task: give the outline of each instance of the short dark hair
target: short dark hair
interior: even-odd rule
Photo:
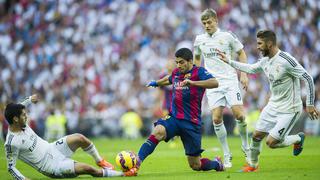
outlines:
[[[209,8],[205,10],[204,10],[201,15],[201,20],[206,20],[212,17],[216,19],[217,19],[217,15],[216,11],[210,8]]]
[[[268,41],[271,41],[273,45],[276,45],[277,44],[277,40],[276,35],[273,31],[269,30],[260,30],[259,32],[258,30],[257,37],[258,38],[264,39],[262,40],[266,42]]]
[[[21,114],[23,109],[25,109],[25,106],[21,104],[10,103],[8,104],[7,105],[5,109],[5,117],[7,121],[10,125],[13,124],[13,118],[15,117],[19,117]]]
[[[175,54],[175,57],[178,58],[183,58],[184,60],[191,61],[193,60],[193,55],[191,50],[187,48],[182,48],[178,50],[177,50]]]

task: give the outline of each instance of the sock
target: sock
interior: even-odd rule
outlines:
[[[260,151],[261,153],[262,147],[261,141],[260,139],[256,139],[252,138],[251,143],[250,151],[249,155],[251,163],[250,164],[251,166],[256,167],[258,166],[258,162]]]
[[[226,129],[222,121],[220,124],[214,124],[213,122],[215,132],[218,138],[220,143],[221,143],[224,154],[230,154],[230,151],[227,140],[227,134]]]
[[[249,147],[248,138],[247,127],[247,123],[244,121],[240,122],[242,121],[236,120],[239,131],[240,136],[242,141],[242,147],[246,149],[250,148]]]
[[[139,151],[138,156],[141,162],[149,155],[152,153],[158,144],[159,142],[155,137],[154,135],[150,135],[146,142],[141,146]]]
[[[201,163],[201,170],[206,171],[212,170],[213,169],[218,170],[219,166],[218,162],[210,160],[207,158],[202,158],[200,159]]]
[[[94,144],[92,142],[89,146],[83,149],[84,151],[93,157],[96,162],[98,162],[102,160],[102,159],[97,150]]]
[[[301,141],[301,137],[300,136],[296,134],[297,135],[292,135],[286,136],[284,140],[281,142],[277,144],[276,145],[277,148],[281,148],[289,146],[295,143],[297,143]]]
[[[102,169],[103,175],[103,177],[108,177],[123,176],[124,175],[123,172],[113,170],[107,169]]]

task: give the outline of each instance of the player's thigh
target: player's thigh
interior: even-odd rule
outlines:
[[[188,161],[190,168],[192,168],[194,170],[199,170],[201,169],[201,165],[200,158],[202,157],[198,156],[187,156]]]
[[[60,151],[55,148],[51,146],[51,147],[48,151],[43,161],[44,162],[42,167],[40,170],[41,172],[50,177],[59,178],[71,177],[75,177],[76,176],[75,171],[75,167],[74,165],[75,161],[71,159],[64,156]]]
[[[177,135],[178,135],[179,129],[178,131],[178,127],[176,123],[177,120],[173,117],[168,115],[169,116],[167,116],[156,121],[154,124],[155,127],[152,133],[152,134],[156,136],[157,139],[161,141],[161,140],[165,140],[167,142],[172,138]],[[157,137],[158,136],[160,137]]]
[[[243,105],[242,97],[240,89],[238,85],[234,86],[229,86],[225,94],[227,105],[229,107],[231,107],[237,105]]]
[[[277,119],[276,117],[277,122],[273,129],[270,130],[269,135],[270,136],[271,136],[275,139],[279,140],[280,141],[284,139],[284,137],[288,135],[295,124],[299,118],[301,114],[301,112],[298,112],[294,113],[277,113]]]
[[[276,116],[275,115],[270,109],[267,105],[262,111],[256,124],[256,131],[260,132],[269,133],[271,129],[273,129],[276,124],[276,119],[275,121]]]
[[[72,150],[69,146],[67,142],[67,137],[69,136],[65,136],[63,137],[52,143],[51,143],[53,147],[60,151],[63,155],[67,157],[71,157],[73,155],[74,151],[72,151]]]
[[[201,149],[201,127],[196,125],[192,124],[192,122],[185,121],[181,121],[180,123],[179,121],[179,127],[181,130],[180,134],[179,134],[185,150],[185,154],[188,156],[200,156],[203,151],[203,149]]]
[[[218,107],[224,107],[226,106],[226,102],[225,93],[223,90],[219,90],[219,91],[212,89],[207,89],[206,92],[206,97],[207,95],[209,109],[212,110]]]
[[[236,119],[241,121],[244,120],[245,115],[244,114],[244,109],[243,105],[234,105],[231,107],[233,114],[233,115]]]

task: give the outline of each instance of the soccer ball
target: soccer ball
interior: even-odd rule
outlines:
[[[125,172],[136,166],[137,160],[136,154],[132,151],[121,151],[121,152],[117,154],[116,158],[116,162],[117,166],[121,168],[123,172],[124,171]]]

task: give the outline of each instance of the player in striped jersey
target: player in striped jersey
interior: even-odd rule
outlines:
[[[201,154],[203,151],[201,148],[201,103],[205,89],[218,87],[218,83],[215,78],[202,67],[198,67],[194,66],[192,61],[193,57],[191,50],[186,48],[182,48],[175,52],[177,68],[173,70],[172,74],[156,81],[152,81],[146,86],[151,87],[159,87],[172,84],[172,90],[173,90],[171,106],[169,111],[169,115],[158,120],[155,124],[154,130],[145,143],[141,147],[138,154],[138,167],[140,167],[140,163],[146,159],[154,150],[160,141],[168,141],[175,136],[179,135],[184,146],[186,155],[188,159],[189,165],[192,169],[197,171],[201,170],[206,171],[214,169],[217,171],[223,171],[224,169],[221,159],[217,157],[213,161],[206,158],[201,158]]]
[[[210,73],[214,74],[219,83],[219,87],[214,89],[208,89],[206,92],[209,107],[212,112],[212,117],[214,129],[223,150],[224,156],[224,163],[225,167],[229,168],[233,167],[231,162],[232,156],[227,140],[227,132],[222,118],[224,106],[231,108],[234,117],[235,117],[242,143],[241,147],[246,157],[249,148],[248,141],[247,125],[245,121],[245,117],[239,82],[236,70],[229,65],[224,63],[219,59],[218,52],[221,51],[225,53],[230,59],[236,55],[237,55],[240,62],[247,62],[247,57],[245,52],[243,49],[243,45],[235,35],[231,32],[222,30],[218,28],[218,18],[216,12],[212,9],[206,9],[201,15],[201,21],[206,33],[202,34],[196,36],[194,44],[194,55],[195,53],[194,61],[197,66],[201,66],[201,54],[204,60],[204,66]],[[246,73],[240,72],[240,80],[244,90],[246,90],[248,85],[248,79]]]
[[[53,143],[49,143],[41,138],[26,124],[27,120],[27,115],[25,106],[32,102],[35,103],[39,100],[36,95],[32,95],[20,104],[10,103],[5,107],[5,117],[9,124],[9,128],[5,143],[5,149],[7,161],[7,167],[10,174],[17,180],[27,179],[16,167],[16,161],[18,158],[48,177],[58,178],[75,177],[82,174],[88,174],[97,177],[126,176],[131,176],[136,175],[136,169],[133,169],[125,173],[113,170],[115,168],[109,163],[101,158],[97,150],[92,142],[84,136],[80,134],[74,134],[66,136]],[[78,148],[82,148],[87,153],[93,157],[97,163],[103,169],[97,169],[90,165],[72,160],[70,157]]]
[[[270,148],[281,148],[293,145],[293,155],[297,156],[302,152],[305,136],[303,132],[293,135],[288,135],[290,131],[298,119],[302,112],[303,108],[300,92],[300,78],[304,81],[307,89],[306,108],[307,112],[313,120],[318,118],[319,114],[314,105],[315,93],[313,79],[299,63],[295,58],[288,53],[280,50],[277,45],[275,32],[268,30],[262,30],[257,33],[257,47],[263,56],[259,61],[254,64],[245,64],[230,60],[224,53],[220,52],[219,54],[222,60],[228,63],[233,67],[247,73],[255,73],[264,72],[268,78],[270,85],[271,96],[268,103],[264,108],[260,116],[256,126],[256,130],[254,131],[250,147],[250,163],[242,169],[245,172],[249,172],[257,170],[258,166],[258,159],[261,149],[261,142],[263,138],[267,136],[266,143]]]

